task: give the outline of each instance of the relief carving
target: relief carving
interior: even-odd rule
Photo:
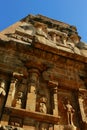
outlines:
[[[35,33],[35,29],[33,25],[32,24],[24,23],[15,30],[18,32],[22,32],[29,35],[33,36]]]
[[[6,96],[4,95],[6,95],[5,86],[5,82],[2,81],[0,87],[0,95]]]
[[[25,37],[23,33],[22,35],[18,34],[14,33],[15,34],[9,34],[9,38],[10,37],[14,39],[18,40],[29,43],[32,43],[32,37],[26,36]]]
[[[79,92],[79,98],[78,98],[80,110],[83,122],[86,122],[87,124],[87,90],[83,89],[80,89]]]
[[[3,103],[3,100],[6,95],[5,86],[5,82],[3,80],[0,84],[0,106],[1,108],[1,104]]]
[[[16,99],[16,103],[15,107],[18,108],[22,108],[22,104],[23,92],[18,92],[18,98]]]
[[[45,25],[41,23],[37,22],[38,23],[34,23],[36,24],[34,25],[36,29],[36,34],[43,37],[47,38],[47,34],[46,31],[47,33],[46,25]]]
[[[66,105],[65,106],[66,112],[67,110],[67,115],[68,125],[73,125],[73,115],[75,111],[70,103],[70,101],[68,100]]]
[[[77,121],[76,123],[77,119],[76,120],[77,117],[76,116],[77,114],[75,108],[75,100],[73,95],[74,94],[69,91],[58,90],[58,107],[60,119],[60,124],[67,126],[77,126]]]
[[[20,118],[15,117],[11,116],[10,115],[9,123],[7,124],[18,127],[22,127],[23,125],[22,119]]]
[[[58,45],[59,44],[63,44],[62,41],[62,37],[54,31],[50,31],[49,33],[51,42],[53,42],[53,44]]]
[[[44,96],[43,95],[40,99],[39,110],[40,112],[46,114],[47,112],[47,105],[46,107],[47,98]]]

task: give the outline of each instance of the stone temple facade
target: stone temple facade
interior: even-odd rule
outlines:
[[[34,15],[30,15],[23,19],[6,29],[0,33],[0,130],[87,130],[87,45],[81,41],[77,31],[76,27],[65,23],[48,18],[44,16],[40,15],[32,16]]]

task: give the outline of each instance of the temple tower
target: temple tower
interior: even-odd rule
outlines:
[[[81,37],[78,34],[76,27],[41,15],[32,16],[34,15],[29,15],[6,29],[0,33],[0,129],[7,130],[87,130],[87,45],[81,41]]]

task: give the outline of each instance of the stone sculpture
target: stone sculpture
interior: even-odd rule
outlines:
[[[3,82],[1,82],[0,89],[0,95],[6,96],[4,95],[6,95],[5,88],[5,83]]]
[[[47,105],[46,107],[47,98],[43,96],[43,97],[40,98],[39,110],[41,113],[45,113],[46,115],[47,111]]]
[[[75,111],[70,103],[70,102],[69,100],[65,106],[66,111],[67,109],[67,113],[68,125],[73,125],[73,115]]]

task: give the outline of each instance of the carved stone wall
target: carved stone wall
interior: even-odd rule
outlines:
[[[1,32],[0,39],[0,129],[15,130],[48,130],[87,130],[87,120],[86,122],[87,114],[87,81],[86,82],[87,75],[87,66],[86,45],[80,41],[80,35],[79,37],[75,27],[61,22],[50,19],[44,16],[39,15],[35,16],[30,15],[6,30]]]

